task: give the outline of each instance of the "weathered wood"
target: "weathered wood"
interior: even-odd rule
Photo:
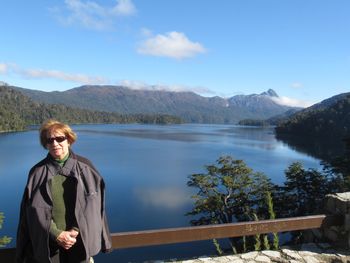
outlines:
[[[208,225],[204,226],[190,227],[175,228],[156,230],[138,231],[118,233],[112,234],[113,248],[126,248],[175,243],[205,240],[216,238],[221,238],[247,236],[251,235],[278,232],[283,232],[297,230],[301,230],[319,228],[324,225],[337,225],[341,224],[342,218],[334,216],[318,215],[313,216],[309,216],[270,220],[266,220],[250,222],[244,222],[228,224]]]
[[[113,248],[126,248],[148,246],[186,242],[224,238],[245,236],[268,233],[310,229],[319,228],[328,225],[339,225],[343,224],[343,216],[325,215],[316,215],[314,216],[310,216],[260,221],[213,225],[190,227],[174,228],[155,230],[139,231],[116,233],[111,234],[113,246]],[[10,248],[6,249],[0,249],[0,262],[14,262],[15,254],[15,248]]]

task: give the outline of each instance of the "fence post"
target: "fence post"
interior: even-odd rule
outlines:
[[[344,220],[343,224],[336,226],[325,227],[323,230],[324,235],[328,239],[336,246],[343,248],[350,248],[350,192],[343,192],[345,193],[327,194],[325,200],[325,212],[329,214],[336,215],[341,215]]]

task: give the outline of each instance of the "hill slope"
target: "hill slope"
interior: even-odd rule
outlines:
[[[317,104],[298,112],[291,116],[286,120],[278,125],[276,129],[277,134],[290,134],[303,136],[344,138],[344,137],[349,136],[350,128],[350,93],[343,93],[323,101]]]
[[[241,95],[226,99],[219,97],[204,97],[192,92],[175,92],[155,90],[135,90],[120,86],[83,86],[60,92],[48,92],[38,91],[20,88],[15,88],[30,97],[35,101],[49,103],[60,103],[65,105],[94,110],[132,114],[139,113],[149,113],[168,114],[177,116],[187,122],[202,123],[236,123],[240,120],[249,118],[260,119],[265,119],[278,114],[282,114],[293,107],[286,106],[278,104],[271,98],[278,95],[272,90],[261,94]]]
[[[172,116],[164,115],[147,115],[143,114],[135,115],[122,115],[115,113],[79,109],[58,104],[48,104],[35,102],[27,96],[18,91],[13,89],[6,85],[0,85],[0,131],[14,131],[25,130],[29,124],[30,125],[40,124],[45,120],[49,118],[55,118],[68,123],[127,123],[131,122],[152,123],[179,123],[181,120]]]

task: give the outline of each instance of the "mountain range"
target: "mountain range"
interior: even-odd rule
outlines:
[[[94,123],[133,123],[156,124],[182,123],[181,119],[173,116],[158,114],[121,114],[110,112],[96,111],[66,106],[62,104],[49,104],[37,102],[34,101],[30,98],[17,90],[13,89],[7,85],[0,85],[0,132],[22,131],[33,125],[39,125],[44,121],[50,118],[54,118],[71,124]]]
[[[161,90],[137,90],[122,86],[102,86],[86,85],[63,91],[57,91],[47,92],[10,86],[39,103],[56,104],[62,104],[67,106],[98,111],[115,112],[121,114],[136,114],[140,113],[151,114],[166,114],[176,116],[189,123],[221,123],[234,124],[243,119],[266,119],[276,115],[283,114],[291,109],[300,110],[300,108],[291,107],[277,103],[278,96],[276,92],[271,89],[260,94],[242,95],[237,95],[230,98],[214,97],[204,97],[192,92],[177,92]]]

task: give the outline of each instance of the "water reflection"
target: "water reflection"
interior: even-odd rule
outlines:
[[[189,196],[188,192],[182,187],[164,187],[160,189],[157,187],[151,187],[147,188],[135,188],[133,191],[136,198],[140,203],[147,207],[152,207],[170,210],[179,208],[185,206],[183,205],[191,204],[191,200],[188,198]]]
[[[231,134],[237,138],[242,139],[246,139],[260,141],[273,141],[274,139],[274,134],[272,129],[270,128],[259,127],[241,126],[234,126],[219,130],[224,133],[227,133]]]
[[[210,129],[195,129],[190,124],[187,128],[180,130],[175,128],[171,129],[168,128],[162,129],[158,126],[151,128],[125,129],[109,130],[83,129],[79,128],[79,132],[100,135],[119,136],[133,138],[157,140],[167,140],[191,143],[205,141],[215,143],[226,143],[233,144],[244,147],[255,147],[267,150],[272,150],[276,148],[275,140],[275,136],[271,128],[250,127],[232,126],[225,128],[219,127],[215,128],[215,126]]]
[[[341,139],[337,138],[333,138],[330,136],[326,138],[302,137],[286,135],[276,135],[277,140],[287,144],[288,146],[296,151],[301,152],[313,157],[327,162],[331,161],[335,157],[343,155],[345,151],[345,142]]]

